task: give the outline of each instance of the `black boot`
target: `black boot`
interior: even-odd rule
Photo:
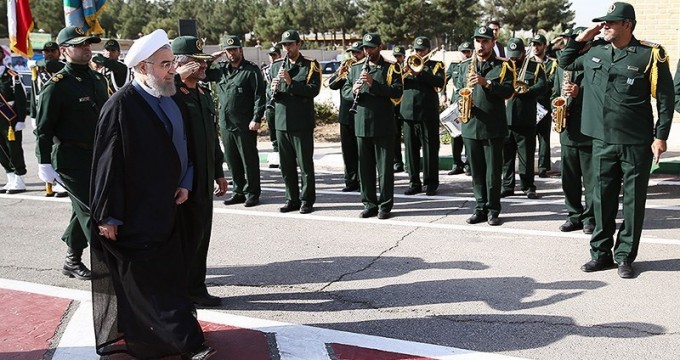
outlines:
[[[63,274],[68,276],[72,278],[74,277],[80,280],[91,280],[91,272],[82,262],[82,256],[83,250],[75,250],[69,247],[67,253],[62,271]]]

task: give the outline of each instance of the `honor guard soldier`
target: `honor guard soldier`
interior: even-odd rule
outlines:
[[[452,137],[451,141],[453,160],[453,167],[446,175],[456,175],[464,173],[469,176],[470,174],[469,161],[462,162],[462,153],[464,146],[462,136]],[[449,66],[446,72],[446,82],[442,90],[444,99],[446,99],[446,84],[450,79],[454,87],[453,92],[454,92],[450,98],[453,104],[454,94],[458,90],[455,85],[458,81],[458,77],[460,73],[460,63],[456,63],[452,62]],[[463,61],[471,58],[474,48],[470,41],[465,41],[459,45],[458,49],[463,55]]]
[[[546,87],[548,90],[537,96],[537,103],[545,110],[545,114],[541,119],[537,119],[537,126],[536,132],[538,140],[538,177],[543,178],[548,177],[547,172],[551,170],[551,155],[550,138],[551,134],[550,97],[553,86],[553,80],[557,64],[557,60],[547,56],[547,40],[543,34],[536,34],[531,40],[531,55],[543,64],[546,75]]]
[[[207,80],[217,82],[217,96],[220,104],[219,115],[220,133],[224,148],[225,158],[232,176],[233,182],[232,197],[224,201],[225,205],[239,204],[243,203],[246,208],[258,205],[261,192],[259,160],[257,145],[257,135],[264,112],[266,103],[265,84],[261,71],[257,65],[243,58],[243,53],[240,39],[233,35],[228,35],[224,40],[222,47],[228,61],[219,63],[208,72]]]
[[[116,92],[131,80],[131,73],[129,68],[119,60],[120,52],[120,44],[115,39],[110,39],[105,42],[103,54],[94,55],[91,61],[99,67],[98,71],[105,77],[108,82],[109,90],[110,95]]]
[[[582,133],[582,114],[583,92],[581,85],[583,81],[583,71],[565,71],[558,67],[555,71],[552,95],[552,104],[556,106],[552,111],[555,130],[560,133],[561,153],[561,181],[568,213],[566,222],[558,228],[563,232],[569,232],[582,229],[585,234],[592,234],[594,229],[594,218],[592,196],[595,179],[592,172],[592,139]],[[577,34],[586,28],[576,28],[573,33]],[[585,194],[585,205],[580,201]],[[586,189],[584,195],[582,189]]]
[[[409,57],[404,67],[403,94],[400,106],[400,112],[404,122],[404,137],[406,165],[409,176],[409,188],[405,191],[405,195],[412,195],[422,192],[423,185],[428,196],[435,195],[439,185],[439,149],[440,145],[439,132],[439,108],[438,93],[444,86],[445,71],[443,63],[439,61],[430,60],[430,39],[421,36],[414,40],[414,49],[416,54]],[[420,180],[420,155],[421,145],[423,158],[423,181]]]
[[[192,190],[184,206],[184,217],[187,240],[189,295],[193,303],[204,306],[215,306],[220,304],[221,298],[209,294],[205,283],[207,254],[211,235],[213,207],[213,195],[222,196],[227,190],[227,184],[222,167],[224,156],[219,144],[214,104],[208,87],[199,82],[205,80],[208,63],[214,59],[211,55],[202,53],[202,41],[192,36],[179,36],[172,41],[171,48],[178,65],[175,83],[177,90],[177,97],[185,103],[189,114],[187,123],[191,146],[194,155],[192,160],[194,172]]]
[[[279,209],[283,213],[298,210],[303,214],[311,213],[316,199],[313,155],[314,149],[314,143],[313,132],[315,125],[314,98],[319,94],[321,85],[321,69],[319,63],[314,59],[303,56],[300,52],[302,41],[297,30],[288,30],[282,34],[280,43],[285,49],[287,53],[284,59],[273,63],[269,73],[272,78],[271,90],[273,94],[273,103],[268,105],[274,106],[277,136],[280,158],[280,167],[286,190],[286,204]],[[298,177],[297,166],[299,166],[302,186],[298,186]]]
[[[0,48],[0,147],[0,162],[7,175],[7,182],[4,187],[0,188],[0,193],[14,194],[26,191],[26,187],[22,177],[26,172],[26,168],[22,144],[23,132],[25,125],[27,102],[26,96],[21,83],[19,74],[8,66],[2,65],[6,54]]]
[[[513,67],[507,62],[496,57],[493,48],[494,44],[492,30],[485,26],[477,27],[473,36],[475,51],[471,59],[461,63],[457,86],[461,91],[455,93],[455,100],[459,102],[462,117],[467,117],[465,108],[470,109],[469,119],[462,119],[462,135],[470,165],[476,205],[473,215],[465,221],[469,224],[474,224],[486,221],[492,226],[501,225],[499,214],[501,210],[500,194],[501,190],[501,174],[503,163],[503,145],[508,132],[505,104],[505,99],[513,95]]]
[[[267,107],[265,110],[265,117],[268,127],[270,139],[272,143],[272,153],[269,154],[267,160],[269,168],[278,168],[279,164],[278,143],[276,138],[275,117],[275,110]],[[281,48],[278,46],[272,46],[268,51],[268,55],[270,63],[262,68],[262,70],[266,85],[267,104],[271,101],[271,85],[270,68],[273,63],[281,58]]]
[[[636,23],[635,11],[632,5],[622,2],[616,2],[610,6],[606,15],[592,20],[596,23],[569,41],[559,58],[559,66],[566,70],[584,71],[583,86],[583,117],[588,120],[582,123],[582,132],[593,139],[593,169],[596,180],[593,198],[595,218],[595,229],[590,241],[592,260],[583,265],[581,269],[586,272],[598,271],[618,267],[618,275],[623,278],[635,278],[635,271],[632,265],[637,256],[644,218],[650,170],[653,161],[658,162],[661,155],[665,151],[672,121],[674,101],[673,85],[667,53],[660,45],[636,39],[633,33]],[[623,187],[623,220],[615,241],[614,234],[622,183]],[[604,28],[604,38],[595,41],[590,49],[582,55],[578,53]],[[658,120],[654,123],[651,98],[655,96],[658,115]]]
[[[514,64],[515,71],[519,71],[516,78],[515,92],[507,103],[507,117],[509,133],[504,145],[503,189],[500,197],[514,196],[515,180],[515,157],[519,160],[519,173],[521,189],[528,199],[536,199],[537,197],[534,181],[534,160],[536,145],[537,96],[548,90],[544,68],[540,61],[526,54],[523,41],[517,38],[513,38],[508,41],[508,49],[507,53]]]
[[[360,214],[361,219],[376,216],[380,219],[389,219],[394,201],[394,175],[393,166],[395,129],[393,100],[402,97],[402,77],[400,64],[389,62],[380,55],[382,45],[380,34],[370,33],[363,36],[362,46],[366,57],[352,67],[342,91],[344,99],[352,101],[351,111],[355,112],[355,133],[357,137],[359,153],[359,174],[362,202],[365,208]],[[376,169],[379,177],[378,183],[381,197],[376,196]]]
[[[30,105],[30,116],[32,119],[34,129],[36,127],[37,103],[40,91],[49,80],[66,65],[60,59],[61,55],[58,44],[53,41],[48,41],[43,46],[42,52],[44,59],[36,62],[34,66],[31,66],[32,82]],[[46,183],[46,191],[45,196],[50,197],[54,196],[59,197],[65,197],[69,195],[61,185]]]
[[[339,113],[341,147],[344,165],[344,174],[345,186],[341,191],[346,192],[359,190],[358,165],[358,151],[357,138],[355,134],[354,118],[354,114],[349,111],[353,101],[343,98],[341,94]],[[338,73],[332,76],[329,81],[329,88],[333,90],[341,90],[347,79],[348,73],[352,64],[363,59],[364,55],[361,41],[355,41],[347,51],[350,54],[351,58],[344,61],[339,68]]]
[[[400,106],[402,98],[392,99],[392,101],[395,106],[395,121],[396,125],[395,140],[394,172],[404,172],[404,164],[402,154],[402,139],[403,119],[400,113]],[[392,53],[395,58],[397,63],[403,68],[405,57],[405,48],[402,46],[394,46]]]
[[[86,35],[81,28],[69,26],[59,32],[57,39],[61,51],[67,61],[65,67],[50,79],[41,91],[37,106],[36,149],[40,179],[47,183],[61,182],[68,191],[72,206],[72,213],[70,222],[62,238],[68,247],[67,254],[62,274],[82,280],[89,280],[92,274],[82,262],[82,252],[87,247],[91,235],[89,202],[90,194],[90,177],[92,164],[95,129],[100,111],[108,97],[106,81],[102,75],[90,69],[89,64],[92,55],[91,44],[101,42],[99,38]]]

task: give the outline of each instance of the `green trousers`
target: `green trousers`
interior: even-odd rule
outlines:
[[[504,143],[503,156],[504,161],[503,168],[503,179],[502,184],[503,190],[514,190],[515,186],[515,158],[519,160],[518,174],[519,172],[521,191],[535,191],[536,188],[534,182],[535,171],[534,167],[535,151],[536,145],[535,128],[529,127],[527,128],[509,128],[509,134]]]
[[[87,167],[77,168],[60,168],[56,169],[63,181],[63,185],[69,193],[72,206],[72,214],[68,225],[61,239],[71,248],[75,250],[81,250],[87,247],[91,237],[90,227],[91,218],[89,208],[89,203],[90,189],[89,185],[91,170],[89,166],[91,163],[91,155],[89,161],[83,158],[83,163],[88,165]]]
[[[394,201],[393,197],[394,193],[394,171],[393,167],[394,161],[394,139],[391,135],[384,137],[357,137],[359,153],[359,174],[361,194],[361,198],[365,209],[372,209],[377,207],[379,211],[390,212],[392,209]],[[377,198],[376,189],[376,169],[378,176],[378,184],[381,195]]]
[[[470,166],[473,187],[473,191],[476,201],[475,213],[483,213],[492,216],[496,216],[500,213],[501,209],[500,195],[501,191],[501,174],[503,163],[503,145],[506,138],[498,138],[478,140],[464,137],[465,149]]]
[[[286,197],[287,201],[293,204],[300,204],[301,201],[306,204],[313,205],[316,199],[315,188],[315,181],[313,155],[314,149],[313,130],[299,132],[283,131],[277,130],[277,139],[279,148],[280,164],[280,168],[286,189]],[[298,165],[300,169],[301,191],[298,182]]]
[[[266,109],[265,112],[265,117],[268,125],[270,137],[271,143],[272,141],[272,146],[273,152],[278,152],[278,143],[276,135],[275,120],[275,111],[272,109]]]
[[[404,122],[404,134],[405,154],[410,188],[420,188],[424,185],[425,189],[430,191],[437,190],[439,183],[439,150],[440,146],[439,131],[439,122],[417,122],[406,120]],[[420,154],[422,147],[423,161],[422,167],[423,171],[423,179],[422,184],[420,178]]]
[[[225,158],[232,176],[234,185],[233,190],[233,195],[244,195],[248,198],[259,198],[261,192],[259,158],[257,146],[257,133],[253,131],[241,132],[223,131],[222,136]]]
[[[633,262],[637,256],[644,218],[648,183],[653,156],[651,149],[651,144],[639,145],[627,145],[609,144],[593,138],[593,170],[596,177],[593,198],[595,221],[595,228],[590,242],[592,259],[611,258],[613,249],[613,258],[616,262],[627,261]],[[623,219],[614,244],[614,235],[618,210],[619,195],[623,183]]]
[[[561,147],[561,161],[562,165],[561,174],[562,187],[565,198],[565,203],[568,213],[568,220],[573,223],[580,223],[594,225],[593,195],[594,183],[594,179],[592,168],[592,145],[563,145]],[[585,189],[585,206],[581,199]]]
[[[344,166],[344,177],[345,185],[349,187],[359,186],[358,169],[358,148],[357,139],[355,132],[354,125],[339,123],[340,129],[341,148]]]
[[[543,170],[548,171],[551,169],[551,155],[550,140],[552,124],[551,117],[548,113],[537,125],[536,130],[536,134],[538,138],[538,170],[541,171]]]
[[[181,206],[182,216],[180,217],[184,222],[183,230],[185,234],[186,243],[185,248],[185,253],[187,261],[188,273],[189,294],[193,296],[202,296],[208,293],[205,285],[207,264],[207,256],[211,234],[212,219],[213,213],[213,200],[200,197],[196,197],[190,196],[188,201]]]
[[[14,173],[17,175],[21,176],[26,174],[26,167],[22,145],[23,131],[15,131],[15,140],[13,141],[8,140],[8,126],[9,124],[3,117],[0,121],[0,164],[4,169],[6,173]]]

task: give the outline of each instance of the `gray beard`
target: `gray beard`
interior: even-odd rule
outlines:
[[[149,75],[146,80],[148,86],[157,91],[161,96],[165,96],[167,97],[175,95],[176,89],[174,82],[171,82],[167,84],[163,83],[159,81],[153,76]]]

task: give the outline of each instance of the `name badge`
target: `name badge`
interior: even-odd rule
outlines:
[[[601,59],[597,58],[598,57],[594,57],[593,56],[592,61],[596,63],[600,63]]]
[[[629,66],[631,65],[627,66],[627,69],[633,71],[637,71],[635,72],[639,71],[639,68],[634,66]]]
[[[90,97],[89,96],[87,97],[83,97],[79,98],[79,102],[85,102],[90,101]]]
[[[627,82],[627,84],[632,86],[634,83],[634,79],[630,78],[628,78],[626,82]]]

